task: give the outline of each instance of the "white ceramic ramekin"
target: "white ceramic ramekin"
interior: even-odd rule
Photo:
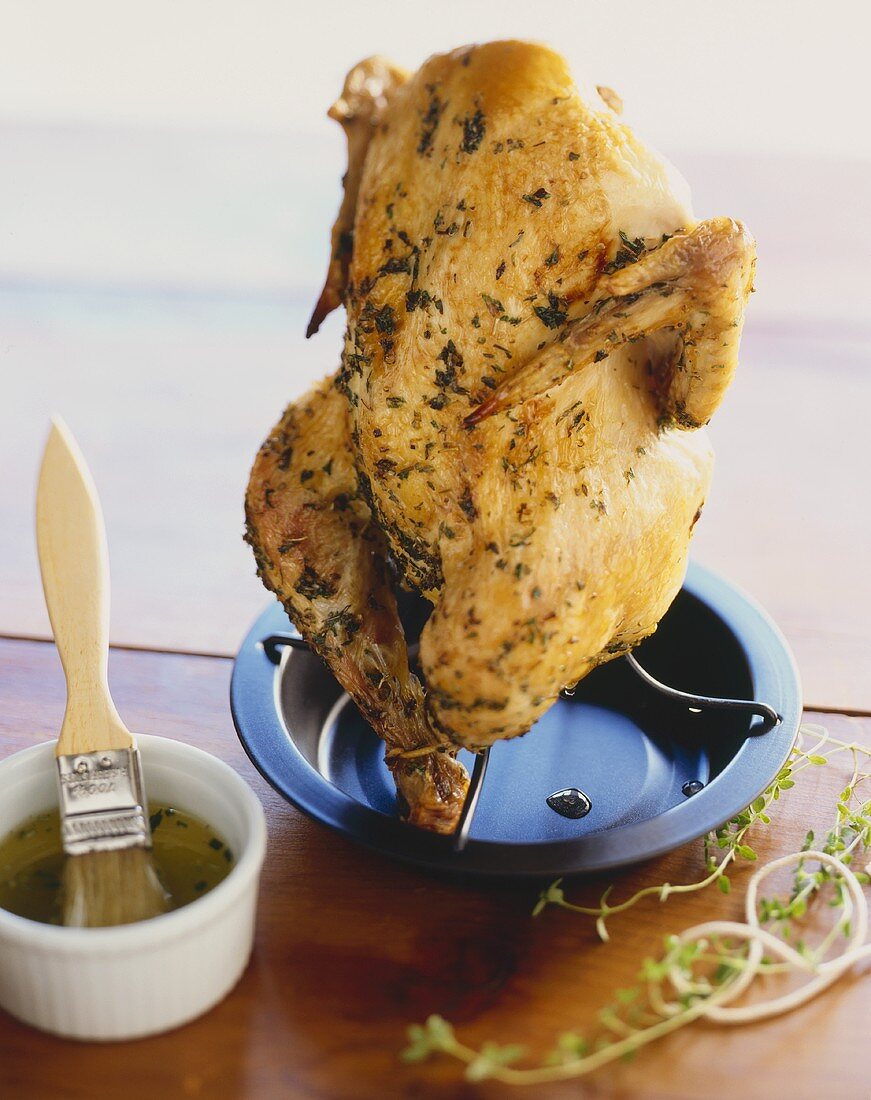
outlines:
[[[138,736],[147,793],[151,800],[169,802],[206,820],[226,841],[237,860],[228,877],[206,895],[176,911],[137,924],[103,929],[64,928],[37,923],[0,910],[0,1005],[22,1021],[58,1035],[83,1040],[119,1040],[140,1037],[170,1029],[199,1016],[223,998],[235,986],[251,954],[259,877],[267,845],[263,808],[247,785],[228,765],[200,750],[163,737]],[[57,804],[53,742],[27,749],[0,762],[0,836],[7,834],[31,815]]]

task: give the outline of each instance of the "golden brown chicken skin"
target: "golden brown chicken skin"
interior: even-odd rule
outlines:
[[[649,636],[681,587],[692,529],[708,491],[713,456],[703,430],[734,374],[745,303],[751,289],[755,245],[743,226],[726,218],[695,222],[680,177],[635,138],[603,98],[578,93],[560,56],[541,46],[501,41],[432,58],[411,78],[376,58],[352,70],[337,112],[349,133],[349,185],[334,237],[330,272],[312,327],[341,299],[349,319],[340,371],[286,414],[305,426],[304,409],[317,398],[334,408],[332,434],[314,447],[319,459],[342,453],[347,495],[361,517],[354,525],[335,525],[335,497],[321,477],[276,476],[262,452],[247,493],[249,532],[262,574],[384,739],[412,821],[449,832],[461,807],[466,777],[452,756],[459,745],[477,748],[526,732],[567,685]],[[388,553],[404,583],[430,599],[434,609],[421,637],[420,661],[425,689],[410,672],[383,561]],[[355,584],[357,627],[384,678],[374,707],[358,645],[325,646],[317,639]],[[291,582],[309,567],[347,581],[303,606]],[[307,525],[282,555],[283,540],[307,500]],[[368,590],[376,592],[377,613],[365,605]]]

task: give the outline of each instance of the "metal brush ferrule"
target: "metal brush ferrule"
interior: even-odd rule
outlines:
[[[151,846],[151,834],[144,802],[141,761],[136,748],[58,756],[57,760],[63,848],[68,855],[80,855],[92,852]]]

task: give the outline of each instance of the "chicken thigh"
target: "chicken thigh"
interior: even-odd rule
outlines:
[[[579,93],[559,56],[541,46],[501,41],[432,58],[412,77],[376,58],[353,69],[333,113],[349,135],[349,167],[327,281],[309,330],[342,301],[348,320],[341,368],[311,395],[292,405],[254,463],[246,504],[249,534],[261,575],[385,741],[407,819],[435,831],[452,831],[462,805],[467,778],[454,753],[525,733],[563,689],[651,634],[682,585],[691,533],[708,491],[713,456],[703,430],[732,378],[755,259],[752,237],[728,217],[696,223],[683,181],[619,121],[612,92]],[[434,605],[419,645],[422,682],[411,672],[391,586],[390,571]]]

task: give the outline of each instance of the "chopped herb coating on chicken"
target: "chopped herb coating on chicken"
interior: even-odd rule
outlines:
[[[709,487],[713,455],[703,430],[732,378],[755,259],[754,240],[730,218],[694,221],[685,184],[669,165],[640,143],[604,100],[579,94],[560,56],[541,46],[499,41],[432,58],[412,77],[377,57],[354,68],[332,113],[349,134],[349,166],[326,283],[309,330],[342,303],[348,323],[339,371],[288,409],[254,463],[246,501],[248,532],[261,575],[384,740],[406,817],[424,828],[447,833],[455,827],[468,782],[455,752],[525,733],[568,685],[650,636],[681,587],[690,538]],[[411,671],[393,594],[394,568],[400,581],[434,605],[420,639],[420,678]]]

